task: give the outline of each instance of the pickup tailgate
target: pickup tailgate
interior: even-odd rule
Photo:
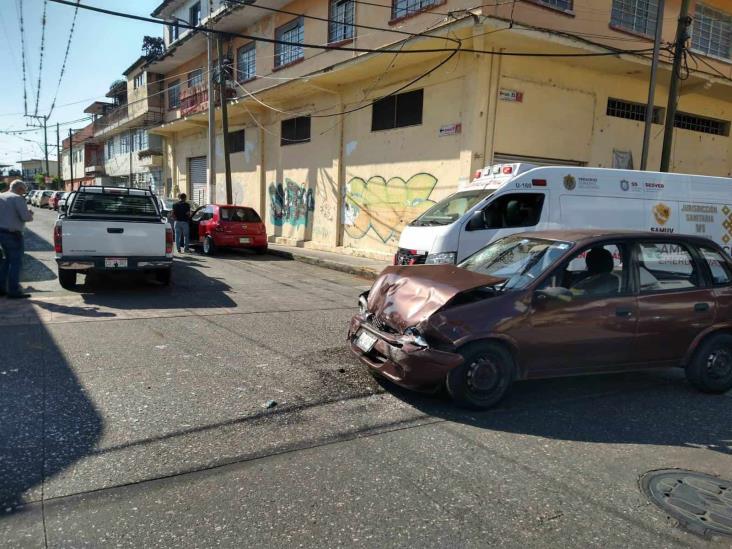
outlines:
[[[105,220],[101,219],[90,220],[82,219],[76,220],[72,219],[64,219],[62,224],[63,256],[91,256],[120,257],[133,256],[156,257],[164,257],[166,250],[166,230],[167,224],[160,221],[146,222]]]

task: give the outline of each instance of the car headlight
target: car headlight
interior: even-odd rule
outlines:
[[[370,292],[363,292],[359,297],[358,302],[359,308],[359,312],[363,314],[367,312],[368,308],[367,300],[369,293]]]
[[[427,348],[429,346],[426,340],[422,335],[420,331],[415,327],[410,327],[405,330],[405,335],[411,337],[416,345]]]
[[[456,252],[443,252],[441,253],[433,254],[429,254],[426,259],[425,264],[456,264]]]

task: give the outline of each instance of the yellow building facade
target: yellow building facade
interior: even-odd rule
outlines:
[[[622,11],[633,0],[527,0],[474,9],[467,1],[415,2],[397,0],[389,7],[351,2],[353,22],[373,29],[360,27],[338,45],[369,50],[386,49],[389,53],[304,49],[301,54],[265,42],[232,36],[224,46],[234,67],[229,114],[229,133],[237,136],[235,152],[230,153],[234,203],[254,206],[266,221],[273,241],[327,250],[384,258],[394,254],[402,227],[431,204],[452,193],[478,169],[494,162],[514,160],[606,167],[639,166],[643,132],[642,115],[648,92],[650,54],[621,52],[650,49],[649,22]],[[724,43],[702,41],[702,29],[692,43],[692,56],[681,88],[671,171],[724,176],[732,176],[732,141],[729,136],[732,113],[732,60],[724,57]],[[193,192],[196,172],[208,150],[206,111],[190,100],[201,85],[197,79],[185,96],[187,75],[206,68],[205,36],[195,30],[170,41],[166,55],[148,67],[179,87],[170,90],[164,124],[152,130],[165,137],[164,173],[170,192]],[[289,37],[298,32],[306,44],[327,44],[343,36],[343,27],[293,14],[332,19],[342,5],[324,0],[302,0],[294,2],[263,2],[265,6],[293,13],[273,13],[259,7],[221,5],[202,20],[212,28],[259,37]],[[669,53],[664,49],[655,101],[656,110],[650,146],[649,170],[659,166],[670,70]],[[220,112],[217,108],[216,185],[210,201],[226,202]],[[699,12],[701,22],[726,17],[723,1],[708,0],[705,4],[692,2],[692,15]],[[667,1],[663,40],[673,41],[680,0]],[[168,19],[185,12],[187,2],[163,2],[154,15]],[[176,92],[185,104],[176,104]]]

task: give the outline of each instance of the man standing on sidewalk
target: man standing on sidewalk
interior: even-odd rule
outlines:
[[[9,191],[0,194],[0,245],[3,251],[3,256],[0,260],[0,296],[7,295],[8,298],[28,298],[30,294],[23,293],[20,284],[20,274],[24,248],[23,231],[25,223],[33,220],[33,212],[29,210],[23,196],[26,192],[25,184],[20,180],[16,180],[11,183]]]
[[[187,197],[185,193],[179,194],[179,201],[173,205],[173,210],[174,228],[176,244],[179,253],[188,252],[189,242],[189,221],[191,214],[191,210],[190,205],[186,202]]]

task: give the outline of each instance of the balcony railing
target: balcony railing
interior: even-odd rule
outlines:
[[[204,111],[208,109],[208,92],[206,84],[200,84],[181,91],[180,100],[180,110],[181,116],[186,116]],[[236,89],[227,86],[226,93],[228,99],[236,97]],[[215,106],[220,105],[218,90],[214,89]]]

